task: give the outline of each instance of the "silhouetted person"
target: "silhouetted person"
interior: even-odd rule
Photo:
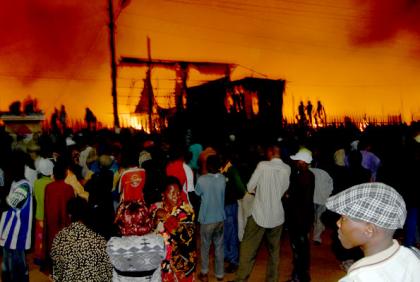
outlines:
[[[87,107],[85,111],[85,120],[87,127],[88,130],[96,130],[96,124],[97,120],[96,117],[91,110]]]
[[[363,183],[370,182],[371,178],[371,174],[370,171],[362,166],[362,154],[358,151],[353,151],[348,154],[349,171],[350,175],[348,181],[348,187],[359,184]]]
[[[67,127],[67,115],[66,110],[64,105],[61,105],[61,107],[59,113],[59,119],[63,133],[64,133]]]
[[[309,100],[306,107],[306,111],[310,126],[311,124],[312,126],[312,116],[313,106],[311,102]]]
[[[27,115],[34,114],[36,112],[37,108],[37,103],[36,99],[32,99],[29,97],[27,97],[23,102],[23,112]]]
[[[98,172],[95,172],[85,186],[86,191],[89,192],[88,207],[91,221],[91,228],[96,232],[108,240],[113,234],[113,224],[114,214],[112,190],[113,186],[113,179],[114,175],[111,169],[112,159],[109,155],[101,155],[99,158],[99,164],[100,168]]]
[[[298,107],[298,122],[300,125],[304,125],[306,122],[305,107],[302,100],[301,102],[300,100],[300,103]]]
[[[317,107],[315,115],[315,122],[317,125],[322,124],[326,122],[326,113],[324,108],[320,101],[318,99],[317,106]]]
[[[53,133],[57,133],[59,129],[58,125],[59,113],[57,108],[55,108],[54,111],[51,116],[51,125],[52,131]]]
[[[20,115],[21,113],[21,102],[19,101],[16,101],[12,102],[9,106],[9,113],[13,114],[14,115]]]
[[[295,165],[290,178],[290,187],[285,196],[284,202],[286,213],[286,220],[289,232],[289,236],[292,249],[293,259],[293,269],[291,282],[310,282],[310,251],[309,234],[313,226],[314,220],[314,208],[313,204],[315,184],[315,175],[309,170],[309,166],[312,161],[312,153],[307,149],[301,149],[294,155],[290,156],[291,160],[295,161]]]

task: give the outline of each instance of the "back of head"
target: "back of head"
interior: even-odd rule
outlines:
[[[271,152],[272,156],[272,157],[276,157],[279,158],[281,153],[281,151],[279,145],[275,144],[271,144],[273,145],[269,145],[268,150]]]
[[[207,169],[209,173],[216,173],[219,171],[220,165],[220,161],[219,156],[215,155],[211,155],[207,157],[207,159],[206,163]]]
[[[101,168],[104,169],[109,169],[111,167],[113,160],[111,156],[106,154],[101,154],[103,155],[100,155],[98,160]]]
[[[182,159],[184,156],[184,151],[182,147],[178,145],[174,145],[174,146],[170,148],[169,156],[169,160],[172,161]]]
[[[73,222],[79,221],[86,222],[87,211],[88,211],[87,207],[87,203],[84,199],[77,197],[75,197],[68,201],[67,206],[67,211],[71,218]]]
[[[349,165],[353,168],[360,167],[362,162],[362,156],[361,152],[356,150],[357,151],[351,151],[348,156]]]
[[[366,137],[361,138],[361,139],[358,145],[358,149],[361,150],[365,150],[370,151],[372,146],[372,143],[370,139],[369,138],[365,136]]]
[[[124,146],[121,155],[121,166],[126,168],[131,167],[138,166],[139,162],[137,151],[134,147],[130,146],[126,146],[125,148]]]
[[[67,174],[67,166],[65,162],[61,160],[59,160],[55,165],[53,169],[53,173],[55,181],[56,180],[64,180]]]
[[[12,181],[18,181],[25,178],[24,174],[25,172],[25,168],[26,162],[29,156],[24,152],[20,150],[16,150],[12,152],[9,165],[5,165],[5,172],[7,177],[10,177],[11,182]]]

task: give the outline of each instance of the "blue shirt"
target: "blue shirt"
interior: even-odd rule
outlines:
[[[225,217],[224,206],[226,181],[224,176],[219,173],[213,174],[209,173],[199,177],[195,189],[195,193],[201,197],[201,202],[198,220],[201,224],[209,224],[224,221]]]

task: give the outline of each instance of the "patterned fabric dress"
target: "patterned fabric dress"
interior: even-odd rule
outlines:
[[[83,281],[96,282],[104,282],[112,280],[112,266],[106,251],[106,240],[80,222],[75,222],[58,233],[53,242],[51,252],[51,256],[53,263],[53,280],[63,282]]]
[[[123,201],[119,206],[117,210],[117,214],[115,219],[115,223],[117,224],[119,232],[123,236],[137,235],[140,236],[148,233],[152,231],[153,225],[153,221],[150,215],[149,210],[144,201]]]
[[[133,236],[112,237],[107,244],[107,252],[114,268],[113,273],[113,282],[161,282],[161,263],[165,256],[165,248],[164,239],[160,236],[154,233],[150,233],[145,235],[139,236],[131,235]]]
[[[184,202],[178,207],[174,207],[166,221],[164,222],[158,221],[157,232],[162,235],[165,241],[166,249],[166,256],[161,266],[162,270],[162,281],[170,282],[175,281],[195,281],[194,275],[196,264],[196,251],[194,213],[192,207]],[[151,206],[155,211],[158,209],[158,205]]]

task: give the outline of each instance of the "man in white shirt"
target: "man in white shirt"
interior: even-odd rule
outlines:
[[[314,223],[313,234],[312,238],[316,245],[318,245],[322,243],[321,235],[325,229],[325,227],[321,220],[322,215],[326,209],[325,204],[333,189],[333,180],[329,174],[325,170],[318,168],[310,168],[310,171],[314,174],[315,178],[315,182],[314,197],[313,199],[314,203],[314,210],[315,214]]]
[[[291,168],[280,159],[280,148],[276,145],[272,145],[267,148],[267,153],[268,161],[262,161],[258,164],[247,185],[247,189],[249,193],[255,193],[255,197],[251,214],[247,221],[243,238],[240,247],[240,252],[239,267],[236,276],[235,281],[246,281],[251,273],[254,265],[257,252],[264,235],[267,240],[267,245],[269,252],[269,259],[266,274],[266,281],[278,281],[278,272],[280,241],[281,234],[284,221],[284,212],[281,199],[283,195],[289,187]]]
[[[353,264],[348,271],[347,275],[338,281],[342,282],[378,282],[382,281],[397,282],[410,282],[419,281],[420,275],[420,260],[412,250],[400,245],[393,237],[395,230],[403,227],[406,217],[406,207],[403,198],[391,187],[382,183],[364,183],[347,189],[340,193],[329,198],[326,204],[327,208],[341,215],[341,217],[337,222],[339,238],[344,248],[358,247],[364,252],[364,257]]]

